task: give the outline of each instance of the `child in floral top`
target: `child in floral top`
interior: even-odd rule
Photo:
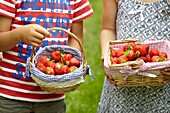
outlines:
[[[170,40],[170,2],[167,0],[103,0],[103,19],[101,35],[101,45],[102,59],[103,61],[103,56],[105,52],[106,43],[109,41],[119,39],[136,38],[140,37],[140,41],[144,41],[150,38],[154,38],[158,40]],[[170,113],[170,83],[164,86],[158,87],[129,87],[119,88],[112,84],[113,80],[106,78],[104,84],[102,93],[98,108],[98,113]],[[164,74],[167,74],[168,72],[163,71]],[[106,70],[104,74],[107,74]]]

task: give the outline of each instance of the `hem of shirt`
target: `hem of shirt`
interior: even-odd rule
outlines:
[[[37,99],[25,98],[13,96],[8,95],[0,93],[0,97],[1,96],[5,98],[11,99],[19,101],[33,102],[46,102],[57,101],[65,99],[65,95],[64,95],[60,97],[48,99]]]

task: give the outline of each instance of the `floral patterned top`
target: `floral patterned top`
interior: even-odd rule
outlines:
[[[167,0],[160,0],[156,2],[150,3],[142,2],[135,0],[118,0],[118,4],[117,27],[117,39],[136,38],[141,39],[139,40],[144,41],[150,38],[154,38],[158,40],[170,40],[170,5]],[[131,87],[119,88],[110,83],[105,79],[102,93],[98,108],[98,113],[170,113],[170,83],[164,86],[158,87],[144,87],[146,86],[140,87]]]

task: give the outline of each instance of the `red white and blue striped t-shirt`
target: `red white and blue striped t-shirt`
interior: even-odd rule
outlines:
[[[29,24],[39,24],[45,28],[60,27],[65,29],[70,30],[72,23],[79,22],[85,19],[93,14],[93,11],[88,1],[86,0],[0,0],[0,14],[7,17],[12,18],[11,30],[16,28],[22,26]],[[59,100],[65,98],[64,94],[50,94],[44,91],[29,77],[25,77],[25,68],[27,59],[31,54],[32,47],[28,44],[22,42],[17,45],[8,51],[2,53],[3,58],[0,64],[0,95],[7,98],[26,101],[35,102],[42,102]],[[56,44],[66,44],[67,37],[68,35],[66,33],[57,31],[52,31],[53,38],[45,38],[42,44],[42,47],[49,45]],[[35,49],[38,50],[39,48]]]

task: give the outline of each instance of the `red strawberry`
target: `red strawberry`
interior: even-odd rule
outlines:
[[[150,62],[151,61],[151,57],[148,53],[146,56],[147,62]]]
[[[159,56],[159,53],[158,49],[154,48],[152,48],[149,52],[149,53],[151,57],[157,55],[155,56]]]
[[[65,74],[69,73],[69,69],[68,65],[63,65],[63,70],[64,74]]]
[[[135,61],[139,61],[141,60],[145,61],[141,58],[139,57],[135,59],[137,60]]]
[[[122,56],[124,52],[124,48],[119,48],[121,49],[116,50],[116,57],[118,57]]]
[[[150,45],[146,44],[141,45],[144,47],[147,53],[149,52],[149,46]]]
[[[46,71],[46,66],[45,68],[44,64],[40,63],[37,64],[37,69],[40,70],[40,71],[45,73]]]
[[[141,45],[136,45],[134,48],[134,50],[136,57],[143,56],[145,56],[147,53],[146,48],[145,48]]]
[[[59,61],[61,59],[61,55],[60,51],[53,51],[51,54],[51,58],[56,61]]]
[[[40,56],[37,60],[37,63],[41,63],[46,66],[48,66],[48,61],[50,60],[46,55],[42,55],[44,56]]]
[[[128,61],[131,61],[135,59],[135,52],[132,50],[126,50],[124,53],[125,57],[126,55],[128,59]]]
[[[132,49],[136,46],[135,42],[130,42],[124,46],[124,51],[129,50],[134,50]]]
[[[147,62],[147,58],[145,56],[141,56],[136,59],[137,60],[144,60],[142,61]]]
[[[128,58],[126,56],[122,55],[123,56],[118,57],[117,62],[119,64],[124,63],[128,61]]]
[[[168,61],[168,58],[162,57],[161,56],[161,61]]]
[[[60,75],[64,74],[63,65],[62,63],[58,62],[55,64],[54,70],[56,74],[56,75]]]
[[[69,61],[72,57],[72,54],[63,54],[62,56],[62,60],[63,64],[65,64],[69,65]]]
[[[111,56],[114,57],[116,56],[116,50],[115,49],[111,49]]]
[[[75,66],[71,66],[70,68],[69,66],[69,72],[73,72],[77,70],[75,69],[79,68]]]
[[[53,68],[53,70],[55,66],[55,62],[51,61],[49,61],[48,64],[48,66]]]
[[[159,52],[159,56],[162,57],[167,58],[167,56],[166,52]]]
[[[160,62],[160,56],[154,55],[156,56],[152,56],[151,58],[151,62]]]
[[[79,67],[80,66],[80,62],[77,58],[73,57],[74,58],[71,58],[69,62],[69,66],[74,66]]]
[[[111,63],[112,64],[117,64],[117,57],[110,57]]]
[[[153,56],[152,55],[151,62],[158,62],[167,61],[168,59],[164,57],[156,56],[157,55]]]
[[[55,73],[53,68],[51,67],[46,67],[46,72],[45,73],[50,75],[54,75]]]

